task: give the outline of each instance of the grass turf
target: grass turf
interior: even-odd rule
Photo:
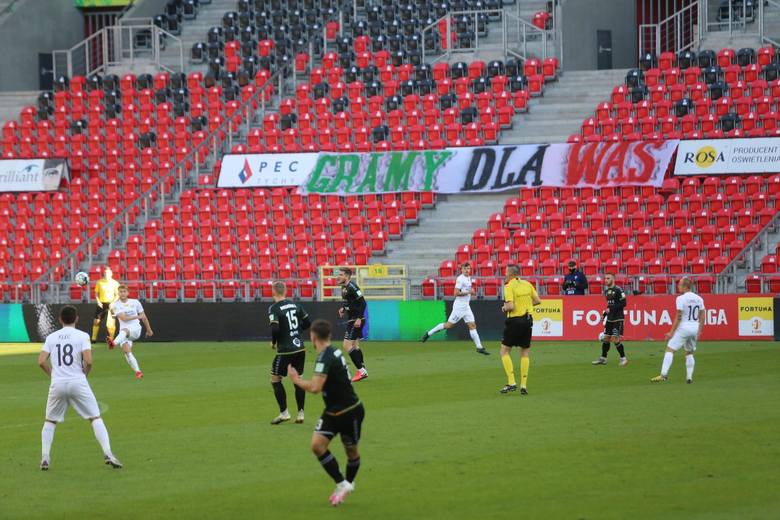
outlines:
[[[528,397],[497,394],[505,380],[496,348],[490,357],[476,355],[466,343],[372,343],[364,345],[371,378],[356,387],[367,408],[361,452],[363,462],[355,492],[338,511],[326,504],[333,485],[308,449],[311,431],[322,407],[321,397],[308,395],[306,424],[269,425],[277,410],[267,375],[273,354],[265,343],[138,343],[136,353],[146,377],[137,382],[120,353],[98,348],[91,383],[102,408],[114,451],[126,467],[116,471],[102,465],[102,456],[88,424],[71,411],[56,431],[50,472],[39,472],[40,434],[48,382],[36,366],[34,354],[0,356],[0,518],[220,518],[224,517],[351,518],[510,518],[620,519],[629,518],[742,519],[775,517],[780,506],[775,479],[780,456],[777,435],[780,425],[780,353],[776,343],[712,343],[699,345],[694,385],[684,385],[684,361],[678,353],[667,384],[651,385],[647,380],[658,373],[663,348],[660,343],[628,343],[629,366],[619,369],[613,352],[608,366],[590,367],[597,345],[539,343],[533,348]],[[339,442],[331,447],[343,466],[345,458]],[[289,404],[295,407],[291,388],[286,381]],[[307,370],[311,369],[314,354],[308,353]]]

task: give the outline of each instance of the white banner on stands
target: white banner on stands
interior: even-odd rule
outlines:
[[[735,139],[696,140],[680,141],[676,161],[674,174],[679,176],[702,175],[730,175],[763,173],[780,171],[780,138],[739,138]]]
[[[14,159],[12,160],[0,160],[0,192],[22,192],[53,191],[58,189],[62,178],[68,179],[68,167],[66,161],[62,159]]]
[[[290,186],[298,186],[304,183],[316,164],[319,153],[301,153],[299,154],[265,154],[227,155],[223,158],[218,181],[218,187],[227,188],[244,188]]]

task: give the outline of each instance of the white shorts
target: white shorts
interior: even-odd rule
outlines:
[[[46,409],[46,419],[51,421],[60,422],[64,421],[68,406],[72,406],[77,413],[84,419],[88,419],[100,416],[98,404],[89,384],[86,379],[76,379],[53,382],[50,384]]]
[[[122,324],[119,329],[128,329],[128,334],[127,339],[131,341],[136,341],[141,335],[142,328],[140,323],[136,322],[135,324]]]
[[[469,306],[465,307],[453,307],[452,311],[448,319],[448,322],[455,324],[462,320],[463,320],[467,323],[474,323],[475,319],[473,314]]]
[[[678,328],[668,342],[667,347],[677,352],[679,349],[684,347],[685,351],[691,353],[695,352],[696,348],[698,329],[698,327],[694,328],[684,328],[678,327]]]

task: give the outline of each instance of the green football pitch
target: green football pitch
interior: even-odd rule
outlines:
[[[452,342],[406,343],[365,343],[364,348],[371,378],[355,386],[366,407],[357,489],[338,510],[326,502],[333,485],[308,449],[312,430],[322,408],[321,396],[308,395],[306,423],[272,426],[268,423],[278,412],[267,376],[273,354],[267,343],[140,343],[135,350],[146,377],[137,382],[119,352],[96,349],[94,371],[90,380],[104,414],[114,452],[126,467],[115,471],[106,466],[88,423],[69,410],[67,420],[56,429],[50,472],[38,471],[41,429],[48,382],[32,354],[0,356],[0,518],[342,518],[711,519],[776,519],[780,508],[777,477],[780,464],[780,347],[775,343],[708,343],[699,345],[694,385],[685,385],[683,356],[677,355],[668,382],[654,385],[648,379],[658,373],[663,349],[662,343],[627,343],[630,365],[620,369],[613,352],[608,366],[590,366],[597,353],[596,343],[537,343],[533,349],[528,396],[498,394],[505,380],[495,345],[491,357],[476,355],[469,344]],[[339,442],[331,448],[343,466],[345,458]],[[310,373],[314,357],[310,350],[306,367]],[[289,402],[295,407],[291,388],[286,381]]]

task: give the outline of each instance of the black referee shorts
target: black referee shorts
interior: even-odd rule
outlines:
[[[102,302],[103,307],[102,308],[97,305],[95,306],[95,310],[94,319],[100,319],[102,320],[109,312],[110,303],[106,303]]]
[[[529,315],[519,317],[515,317],[507,318],[503,334],[502,345],[509,347],[514,347],[529,348],[531,343],[533,324],[533,318]]]
[[[274,358],[271,369],[271,375],[275,376],[286,377],[288,370],[288,365],[292,365],[297,370],[299,374],[303,375],[305,364],[305,349],[299,352],[288,354],[277,354]]]

